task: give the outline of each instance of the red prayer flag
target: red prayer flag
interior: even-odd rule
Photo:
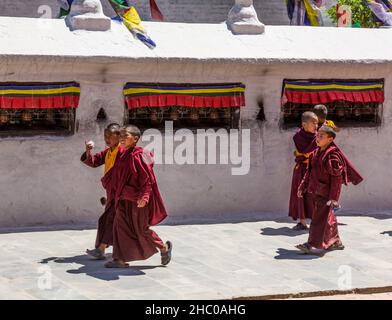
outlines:
[[[155,1],[156,0],[150,0],[150,5],[151,15],[154,20],[163,21],[164,21],[164,17]]]

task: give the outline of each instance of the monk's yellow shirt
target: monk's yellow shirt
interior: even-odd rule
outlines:
[[[119,147],[119,145],[117,145],[113,150],[109,149],[105,157],[105,165],[104,172],[105,174],[114,166],[116,159]]]

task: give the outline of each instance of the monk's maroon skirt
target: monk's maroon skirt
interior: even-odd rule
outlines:
[[[120,259],[124,261],[128,261],[143,260],[147,259],[159,251],[157,249],[163,249],[165,245],[158,235],[154,231],[150,229],[151,211],[151,207],[149,204],[142,208],[138,208],[136,202],[124,200],[119,200],[113,227],[113,259]]]
[[[304,219],[312,219],[313,213],[313,200],[311,194],[305,193],[302,198],[298,198],[297,193],[298,193],[298,189],[306,172],[307,168],[306,163],[297,163],[294,168],[293,173],[291,191],[289,205],[289,216],[293,218],[293,220]]]
[[[333,212],[332,208],[326,205],[329,199],[315,195],[313,198],[314,208],[314,212],[311,225],[310,226],[308,243],[312,246],[318,249],[327,249],[336,242],[340,242],[340,239],[338,231],[338,225],[336,217]]]

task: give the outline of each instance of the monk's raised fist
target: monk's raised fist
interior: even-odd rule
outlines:
[[[90,141],[85,142],[86,151],[89,151],[93,149],[95,145],[93,141],[90,140]]]

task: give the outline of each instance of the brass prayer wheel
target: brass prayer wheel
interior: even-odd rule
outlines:
[[[172,110],[170,114],[170,119],[173,121],[175,121],[179,120],[180,115],[178,111],[176,110]]]
[[[336,115],[339,117],[344,117],[345,115],[345,110],[342,108],[337,108]]]
[[[32,120],[32,113],[29,111],[23,111],[22,116],[22,122],[26,123],[30,123]]]
[[[55,123],[54,114],[54,110],[52,109],[48,109],[46,115],[46,119],[48,122],[52,124]]]
[[[353,111],[353,113],[355,117],[360,117],[361,115],[361,109],[357,107],[358,108],[354,108]]]
[[[219,114],[217,110],[212,110],[214,111],[211,111],[210,115],[210,119],[213,120],[218,120],[219,118]]]
[[[231,114],[230,109],[228,108],[224,108],[223,111],[223,118],[230,118]]]
[[[152,111],[150,114],[150,120],[153,121],[158,121],[158,115],[156,111]]]
[[[190,118],[192,121],[196,121],[199,120],[199,115],[197,111],[196,110],[192,110],[190,114]]]
[[[0,115],[0,124],[4,125],[8,123],[10,119],[10,117],[8,113],[4,112],[3,111]]]

